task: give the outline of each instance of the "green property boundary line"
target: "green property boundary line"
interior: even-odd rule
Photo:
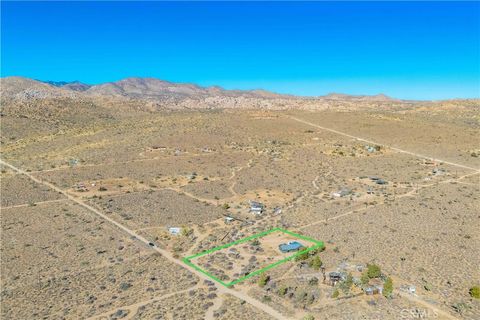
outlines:
[[[273,228],[273,229],[256,234],[233,242],[210,249],[191,256],[185,257],[181,261],[190,266],[226,287],[232,286],[247,279],[264,272],[290,260],[301,254],[323,247],[324,243],[306,236],[302,235],[286,230],[279,228]],[[274,232],[280,232],[314,243],[315,245],[300,251],[288,257],[248,274],[240,278],[227,283],[219,279],[212,274],[191,262],[192,259],[200,257],[214,252],[220,250],[254,239],[263,237]]]

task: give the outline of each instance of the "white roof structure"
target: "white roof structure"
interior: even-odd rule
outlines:
[[[179,235],[181,231],[181,228],[179,227],[169,227],[168,230],[172,235]]]

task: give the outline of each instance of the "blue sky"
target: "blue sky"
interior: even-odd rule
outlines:
[[[273,2],[211,2],[207,3],[161,2],[2,2],[1,75],[6,76],[16,75],[45,80],[66,81],[79,80],[91,84],[118,80],[130,76],[155,77],[168,80],[243,89],[262,88],[279,92],[303,95],[321,95],[333,92],[356,94],[384,93],[395,97],[413,99],[437,99],[480,96],[480,6],[479,2],[452,3],[448,2],[305,2],[301,3]]]

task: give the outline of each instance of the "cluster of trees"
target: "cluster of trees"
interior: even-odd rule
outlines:
[[[295,257],[295,261],[308,261],[309,266],[315,270],[319,270],[323,264],[319,256],[319,253],[325,250],[325,246],[320,248],[309,251],[305,250],[301,253]]]
[[[378,265],[374,264],[367,264],[367,268],[368,269],[363,272],[360,280],[363,285],[365,285],[369,283],[370,279],[379,278],[383,277],[382,276],[381,268]],[[391,277],[387,277],[384,282],[383,290],[383,294],[386,298],[391,297],[393,290],[393,281]]]

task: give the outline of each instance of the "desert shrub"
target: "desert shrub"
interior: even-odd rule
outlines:
[[[381,270],[379,266],[374,264],[367,264],[367,274],[370,279],[375,278],[379,278],[381,275]]]
[[[181,235],[184,236],[191,236],[189,235],[193,234],[193,229],[189,228],[185,226],[183,228],[182,226]]]
[[[323,263],[320,258],[319,256],[315,256],[314,258],[310,260],[309,265],[311,267],[315,270],[319,270]]]
[[[258,283],[258,284],[260,287],[264,287],[268,282],[270,280],[270,276],[265,273],[262,273],[259,278]]]
[[[338,289],[334,289],[336,290],[332,293],[332,298],[337,298],[338,297],[340,293],[339,293]]]
[[[129,289],[129,288],[133,286],[129,283],[124,282],[124,284],[123,282],[120,286],[120,289],[124,291]]]
[[[284,297],[287,292],[288,288],[285,286],[283,286],[279,288],[278,291],[278,295]]]
[[[102,186],[102,187],[99,188],[99,191],[107,191],[107,188],[106,188]]]
[[[346,278],[340,285],[341,290],[346,294],[349,293],[353,284],[353,276],[349,273]]]
[[[226,210],[230,208],[230,205],[228,203],[224,203],[226,204],[223,204],[222,208]]]
[[[470,288],[469,291],[470,296],[477,299],[480,299],[480,286],[474,286]]]
[[[309,314],[305,316],[304,315],[303,320],[315,320],[315,317],[313,315]]]
[[[427,291],[431,291],[432,289],[432,288],[431,284],[427,283],[424,284],[424,289]]]
[[[457,313],[462,314],[468,309],[470,308],[470,306],[463,302],[459,302],[454,304],[453,303],[452,307]]]
[[[391,277],[389,277],[384,281],[383,295],[388,298],[391,297],[393,290],[393,281]]]
[[[263,302],[271,302],[272,300],[270,296],[264,295],[262,299]]]
[[[295,301],[298,302],[304,302],[306,299],[308,295],[308,293],[302,290],[303,291],[299,291],[295,296]]]
[[[309,279],[308,284],[312,286],[317,285],[319,281],[320,280],[316,277],[312,277],[314,278]]]

